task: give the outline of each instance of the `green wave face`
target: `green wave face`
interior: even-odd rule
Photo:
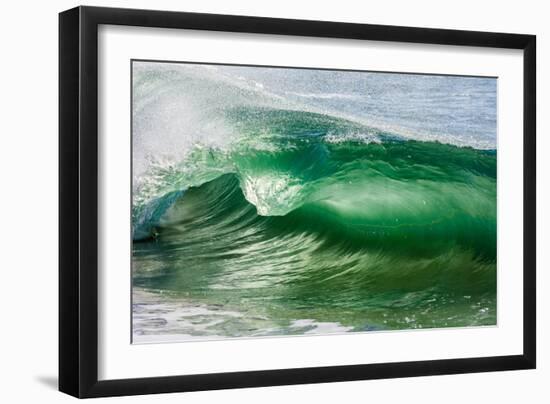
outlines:
[[[332,324],[332,331],[350,331],[490,325],[496,324],[496,152],[427,141],[411,140],[332,115],[296,110],[252,106],[222,109],[217,112],[239,137],[227,147],[194,147],[180,163],[154,167],[149,172],[150,181],[134,191],[133,220],[133,261],[134,325],[144,323],[143,332],[154,334],[156,329],[147,310],[149,302],[165,313],[177,313],[177,307],[195,307],[181,321],[162,325],[163,332],[194,337],[231,337],[308,333]]]

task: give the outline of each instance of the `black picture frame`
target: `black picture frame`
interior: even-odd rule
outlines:
[[[79,398],[284,385],[494,371],[536,368],[536,139],[536,36],[528,35],[374,25],[161,11],[88,7],[77,7],[59,14],[59,369],[59,390]],[[523,86],[524,195],[523,274],[523,353],[519,355],[339,366],[173,376],[99,381],[98,376],[98,96],[98,28],[100,24],[201,30],[416,43],[518,49],[523,50],[524,69]]]

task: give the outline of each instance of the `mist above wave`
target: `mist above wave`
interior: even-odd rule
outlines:
[[[207,65],[174,63],[133,62],[133,145],[134,179],[144,174],[152,162],[159,159],[180,162],[193,147],[226,148],[234,142],[238,142],[243,135],[227,117],[227,112],[235,109],[258,108],[281,109],[318,113],[397,133],[406,138],[434,141],[484,149],[494,149],[496,134],[496,81],[491,79],[316,70]]]

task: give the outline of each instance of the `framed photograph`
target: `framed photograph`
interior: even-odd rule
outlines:
[[[158,11],[80,7],[59,14],[60,255],[59,390],[79,398],[478,372],[535,368],[535,120],[535,36],[526,35]]]

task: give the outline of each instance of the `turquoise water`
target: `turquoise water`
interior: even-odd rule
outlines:
[[[214,67],[134,62],[133,149],[133,304],[134,342],[341,332],[488,325],[496,324],[496,81],[492,79],[236,67]]]

